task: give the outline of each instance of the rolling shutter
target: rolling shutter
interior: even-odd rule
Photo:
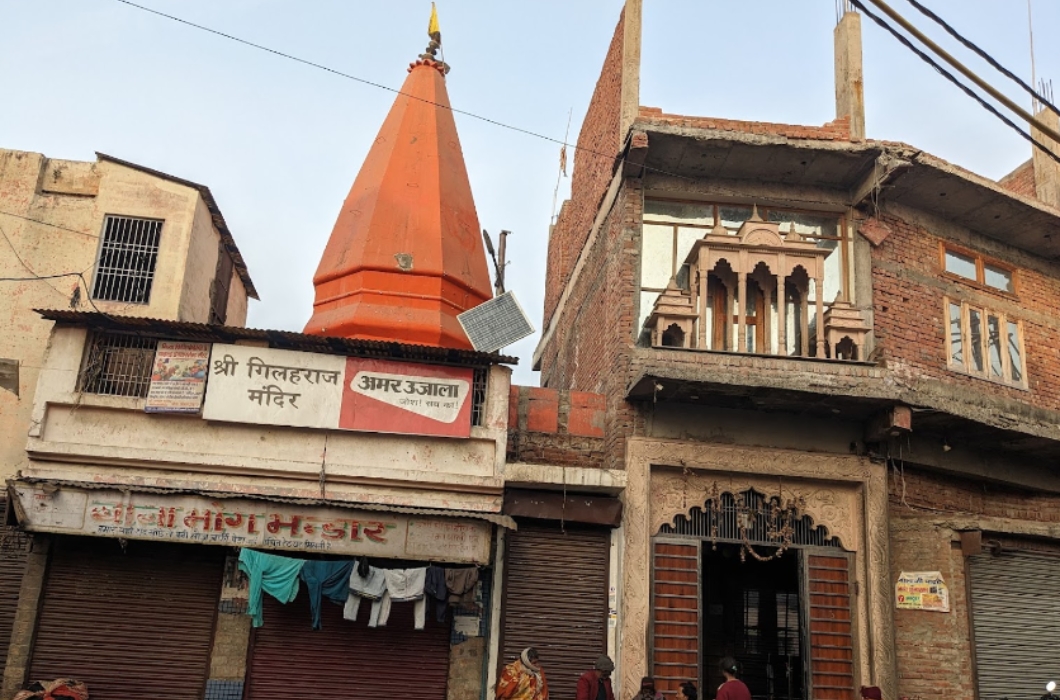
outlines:
[[[13,625],[18,605],[22,580],[27,556],[28,536],[16,527],[0,525],[0,670],[6,666],[6,659]],[[6,511],[6,499],[0,497],[0,514]]]
[[[854,641],[853,634],[851,561],[849,555],[839,552],[825,554],[803,550],[803,589],[806,602],[801,606],[808,618],[809,652],[807,656],[809,667],[806,676],[809,680],[810,697],[816,700],[847,700],[856,696],[854,673]]]
[[[1060,625],[1060,556],[1040,553],[1003,551],[1000,555],[984,554],[968,557],[971,608],[979,692],[979,698],[1037,698],[1043,695],[1046,682],[1060,679],[1060,659],[1057,655],[1056,632]]]
[[[610,530],[605,528],[576,528],[568,525],[565,531],[557,526],[519,523],[519,530],[508,533],[507,539],[502,621],[501,666],[517,659],[524,648],[532,646],[539,650],[551,697],[557,700],[574,699],[577,681],[581,674],[592,668],[597,657],[606,652],[610,542]]]
[[[302,697],[323,698],[330,700],[375,700],[385,698],[401,698],[405,700],[446,700],[449,662],[450,624],[436,622],[433,611],[428,604],[426,629],[414,630],[413,603],[394,603],[386,627],[367,627],[371,604],[363,600],[356,623],[342,619],[342,607],[324,598],[321,609],[322,630],[312,630],[308,598],[303,585],[295,601],[283,605],[267,594],[264,598],[264,626],[253,631],[244,700],[289,700]]]
[[[699,660],[700,630],[699,626],[700,580],[699,543],[672,543],[656,540],[653,545],[652,619],[652,673],[656,681],[656,688],[668,696],[676,691],[681,682],[699,683]]]
[[[49,562],[29,674],[31,680],[77,679],[87,683],[92,700],[199,700],[203,697],[223,571],[223,548],[128,541],[125,552],[116,540],[85,537],[60,537],[55,540]]]

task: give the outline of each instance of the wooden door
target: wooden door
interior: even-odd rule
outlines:
[[[804,676],[807,680],[808,696],[814,700],[847,700],[856,697],[853,622],[853,555],[840,550],[802,549],[802,585],[804,602],[801,607],[805,616],[806,644],[809,652],[803,654],[807,665]]]
[[[653,561],[651,646],[652,674],[656,681],[656,688],[668,697],[675,693],[681,682],[689,681],[699,684],[700,649],[700,562],[698,541],[671,541],[656,539],[653,544]]]

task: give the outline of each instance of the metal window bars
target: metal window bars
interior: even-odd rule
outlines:
[[[486,396],[488,380],[489,368],[485,367],[478,367],[474,369],[472,390],[471,399],[472,397],[471,420],[472,426],[480,426],[484,425]]]
[[[104,232],[99,253],[92,295],[94,299],[101,300],[148,304],[157,262],[163,220],[157,220],[106,215],[104,223]]]
[[[158,339],[121,334],[96,332],[92,335],[86,349],[78,381],[78,390],[86,393],[121,396],[147,397]]]

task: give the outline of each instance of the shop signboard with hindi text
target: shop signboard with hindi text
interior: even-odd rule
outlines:
[[[474,370],[470,368],[359,358],[233,345],[215,344],[212,351],[203,417],[212,420],[297,427],[467,438],[470,434]]]
[[[346,358],[341,356],[234,345],[214,344],[210,362],[209,381],[203,411],[204,419],[297,427],[334,428],[338,426],[342,394],[342,381],[346,366]]]
[[[302,505],[236,498],[215,499],[195,494],[149,494],[106,489],[50,488],[18,481],[12,486],[17,496],[16,511],[21,524],[29,531],[156,541],[166,541],[344,555],[445,562],[486,564],[489,558],[492,527],[487,521],[308,505]]]
[[[344,429],[409,434],[466,437],[470,434],[473,370],[469,368],[416,364],[348,357],[339,426]]]
[[[920,572],[901,572],[895,588],[896,608],[941,612],[950,612],[948,587],[939,571],[922,571]]]
[[[198,413],[202,406],[211,346],[205,343],[170,341],[158,341],[156,350],[149,389],[144,408],[147,413]]]

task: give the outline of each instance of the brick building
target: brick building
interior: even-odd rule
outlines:
[[[550,235],[543,335],[533,359],[546,389],[603,395],[599,464],[623,500],[612,643],[622,695],[634,693],[642,675],[654,675],[664,691],[691,679],[712,695],[719,656],[735,655],[755,697],[848,698],[862,685],[882,687],[885,697],[1036,697],[1059,668],[1047,640],[1060,621],[1057,589],[1060,482],[1053,466],[1060,451],[1060,266],[1060,169],[1042,152],[997,183],[908,145],[866,138],[858,14],[847,13],[836,27],[836,120],[818,127],[676,115],[639,105],[640,1],[626,2],[579,135],[571,192]]]

